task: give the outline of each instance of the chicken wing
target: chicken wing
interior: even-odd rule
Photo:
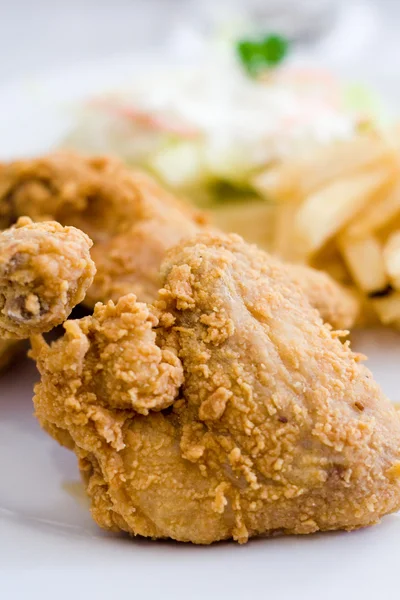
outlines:
[[[0,337],[5,338],[24,339],[33,333],[46,332],[65,321],[75,305],[81,302],[93,280],[95,267],[89,252],[92,243],[86,234],[73,227],[62,227],[59,223],[53,222],[34,223],[28,218],[20,218],[15,226],[0,233]],[[5,353],[11,349],[3,344]]]
[[[47,431],[76,452],[92,505],[93,517],[102,528],[157,538],[170,538],[204,544],[231,538],[245,543],[250,536],[277,532],[303,534],[320,530],[351,529],[376,523],[384,514],[400,509],[400,418],[348,344],[340,342],[340,333],[325,325],[283,264],[235,236],[204,234],[170,250],[160,270],[163,284],[156,302],[148,307],[131,295],[95,307],[93,316],[65,323],[65,335],[49,347],[40,335],[33,338],[33,350],[41,376],[34,398],[36,414]]]

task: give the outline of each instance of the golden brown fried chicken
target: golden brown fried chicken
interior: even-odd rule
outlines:
[[[327,274],[323,272],[304,265],[289,265],[291,279],[303,289],[311,305],[315,307],[320,313],[323,320],[332,325],[334,328],[346,330],[352,328],[358,319],[360,312],[360,301],[354,293],[338,283],[331,277]]]
[[[37,159],[15,162],[0,167],[0,227],[9,227],[18,216],[27,215],[36,221],[54,219],[65,225],[73,225],[85,231],[94,241],[92,255],[97,267],[97,274],[86,298],[86,303],[92,306],[98,301],[118,300],[120,296],[132,292],[142,301],[153,301],[160,286],[159,267],[168,248],[204,229],[204,216],[179,201],[144,174],[130,171],[118,161],[108,158],[88,158],[73,154],[60,153]],[[293,277],[305,290],[313,305],[319,309],[323,318],[335,327],[346,329],[354,323],[358,310],[358,303],[342,287],[327,276],[306,267],[292,266]]]
[[[93,285],[86,296],[86,303],[92,306],[98,301],[117,300],[122,295],[132,291],[143,301],[153,301],[159,288],[159,267],[167,249],[185,237],[196,234],[203,227],[204,219],[203,215],[178,200],[144,174],[130,171],[119,161],[104,157],[89,158],[73,154],[61,153],[37,159],[13,162],[0,168],[0,227],[8,227],[20,216],[29,216],[35,221],[53,219],[64,225],[73,225],[88,234],[94,243],[92,256],[97,268],[97,273]]]
[[[107,529],[128,531],[133,534],[206,544],[229,537],[244,543],[250,536],[279,532],[304,534],[320,530],[351,529],[376,523],[382,515],[400,509],[400,419],[357,356],[319,316],[284,265],[235,236],[204,235],[171,249],[161,269],[163,286],[153,307],[140,303],[131,295],[95,308],[93,316],[65,323],[65,335],[49,347],[40,336],[34,337],[34,351],[42,378],[36,389],[34,403],[39,421],[56,439],[76,451],[92,504],[92,514],[99,525]]]
[[[92,242],[85,233],[73,227],[62,227],[59,223],[53,222],[34,223],[28,218],[21,218],[15,226],[0,233],[0,337],[20,339],[26,338],[33,333],[46,332],[65,321],[75,305],[81,302],[93,280],[95,267],[89,252]]]

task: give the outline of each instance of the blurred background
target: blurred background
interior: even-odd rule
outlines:
[[[343,71],[356,71],[360,77],[372,80],[380,89],[396,98],[400,96],[396,79],[396,59],[399,47],[397,32],[400,20],[400,3],[396,0],[133,0],[72,0],[55,2],[51,0],[15,0],[11,2],[2,0],[0,23],[0,82],[46,70],[57,70],[77,62],[99,60],[109,57],[141,52],[162,56],[166,53],[191,57],[203,52],[205,40],[211,35],[222,35],[227,31],[245,32],[250,29],[275,30],[296,41],[298,48]]]

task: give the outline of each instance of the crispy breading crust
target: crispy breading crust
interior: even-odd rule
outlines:
[[[179,201],[143,173],[133,172],[117,160],[106,157],[87,157],[66,153],[59,153],[32,160],[18,161],[0,167],[0,227],[8,227],[13,224],[18,216],[28,216],[35,221],[54,219],[64,225],[72,225],[84,231],[94,242],[92,256],[97,268],[97,274],[85,302],[92,307],[98,301],[118,300],[121,295],[132,292],[144,301],[153,301],[159,288],[159,267],[167,249],[183,238],[196,234],[204,226],[204,215]]]
[[[120,299],[117,305],[97,306],[93,317],[67,323],[65,336],[49,347],[40,336],[34,339],[34,351],[42,378],[35,391],[35,410],[41,423],[57,440],[75,449],[91,500],[93,517],[102,527],[152,537],[164,537],[204,544],[231,537],[243,543],[251,536],[276,532],[305,534],[320,530],[353,529],[377,522],[383,514],[400,509],[400,419],[358,357],[320,317],[282,264],[234,236],[205,235],[171,249],[162,267],[163,287],[153,308],[137,302],[133,295]]]
[[[330,324],[335,328],[344,330],[352,328],[360,315],[360,301],[354,293],[335,281],[332,277],[325,273],[307,266],[299,265],[290,265],[290,273],[291,279],[301,287],[305,293],[311,305],[318,309],[324,321]]]
[[[53,222],[34,223],[28,218],[21,218],[15,226],[0,233],[0,337],[5,338],[14,338],[21,339],[29,337],[33,333],[46,332],[65,321],[75,305],[82,301],[93,280],[95,267],[89,252],[92,243],[86,234],[73,227],[62,227],[59,223]]]
[[[92,255],[97,267],[97,275],[84,301],[91,307],[98,301],[118,300],[123,294],[134,293],[142,301],[153,301],[160,287],[159,268],[167,249],[185,238],[189,238],[204,229],[205,221],[204,215],[178,200],[143,173],[133,172],[117,160],[104,157],[85,157],[74,154],[59,153],[32,160],[18,161],[0,167],[0,227],[8,227],[20,216],[26,215],[37,221],[54,219],[65,225],[73,225],[85,231],[94,241]],[[334,327],[346,329],[353,325],[359,308],[357,300],[328,276],[306,267],[292,266],[293,279],[303,287],[314,306],[320,310],[322,317]]]

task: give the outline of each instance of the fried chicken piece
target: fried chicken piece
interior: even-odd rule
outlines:
[[[73,154],[60,153],[37,159],[15,162],[0,167],[0,227],[9,227],[18,216],[27,215],[36,221],[54,219],[65,225],[73,225],[85,231],[94,241],[92,255],[97,267],[97,274],[84,302],[92,307],[98,301],[118,300],[122,295],[133,292],[141,301],[154,301],[160,285],[159,268],[167,249],[181,240],[192,236],[204,229],[204,216],[175,198],[144,174],[130,171],[119,161],[108,158],[88,158]],[[346,290],[327,276],[306,267],[293,266],[293,277],[305,290],[314,306],[320,310],[322,317],[335,327],[345,329],[353,325],[359,304]]]
[[[346,330],[352,328],[360,316],[360,302],[358,297],[344,286],[339,284],[330,276],[323,272],[307,266],[299,265],[289,265],[291,279],[303,289],[311,305],[319,311],[323,320],[332,325],[334,328]]]
[[[73,154],[59,153],[37,159],[13,162],[0,168],[0,227],[8,227],[20,216],[29,216],[35,221],[53,219],[64,225],[72,225],[86,232],[94,242],[92,256],[97,268],[97,273],[93,284],[86,297],[86,303],[92,307],[98,301],[118,300],[121,295],[133,292],[143,301],[153,301],[159,288],[159,267],[167,249],[182,239],[196,234],[204,225],[204,215],[179,201],[144,174],[127,169],[120,161],[105,157],[89,158]]]
[[[93,280],[95,267],[89,252],[92,242],[85,233],[73,227],[62,227],[59,223],[53,222],[34,223],[28,218],[20,218],[15,226],[0,233],[0,337],[5,338],[27,339],[32,333],[46,332],[65,321],[75,305],[81,302]]]
[[[163,286],[153,307],[144,305],[131,294],[107,305],[96,305],[93,316],[65,323],[65,335],[48,347],[41,336],[34,337],[33,350],[42,379],[35,389],[35,409],[40,422],[57,440],[75,450],[92,504],[93,517],[102,528],[157,538],[170,538],[204,544],[232,537],[242,543],[252,536],[277,532],[303,534],[321,530],[352,529],[376,523],[382,515],[400,509],[400,419],[365,367],[334,330],[325,324],[283,264],[235,236],[205,234],[171,249],[161,269]]]

